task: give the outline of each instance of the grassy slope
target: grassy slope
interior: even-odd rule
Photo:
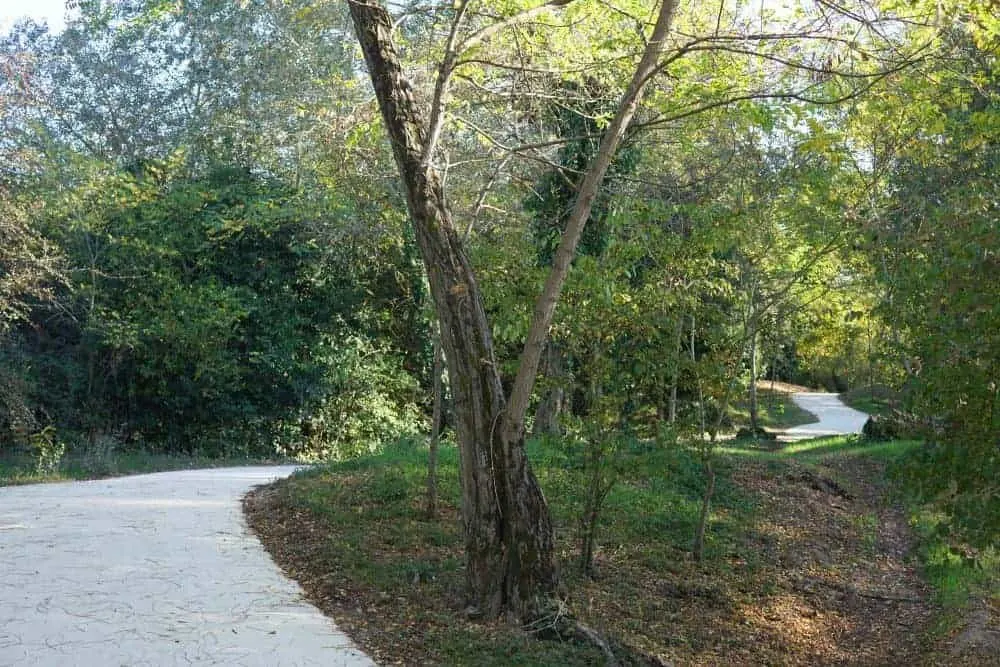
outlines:
[[[535,444],[531,456],[554,513],[570,609],[584,622],[634,650],[679,664],[889,664],[935,658],[932,628],[935,608],[906,557],[909,536],[904,515],[883,501],[881,472],[886,462],[898,459],[916,444],[900,442],[866,447],[847,437],[793,444],[778,453],[734,446],[719,450],[719,480],[705,562],[691,562],[689,551],[702,485],[700,464],[688,451],[638,446],[623,454],[623,476],[609,497],[598,537],[597,578],[577,573],[577,520],[585,481],[574,453]],[[413,447],[311,471],[253,493],[246,502],[249,520],[279,564],[302,583],[309,596],[379,661],[412,664],[483,665],[553,665],[600,664],[604,657],[592,647],[533,640],[527,632],[504,625],[469,623],[462,616],[462,557],[455,453],[444,449],[441,473],[442,517],[429,522],[421,514],[426,452]]]
[[[925,575],[937,593],[937,599],[945,608],[947,620],[961,624],[962,611],[981,602],[996,609],[995,615],[1000,616],[1000,543],[990,548],[973,548],[962,539],[961,530],[954,530],[947,509],[947,497],[931,498],[921,497],[920,476],[908,474],[906,453],[919,447],[915,442],[892,442],[873,446],[872,452],[885,450],[894,482],[895,499],[905,505],[909,522],[917,539],[917,550]],[[900,394],[888,387],[877,385],[871,388],[861,387],[841,394],[841,399],[850,406],[869,413],[884,415],[900,408]],[[1000,503],[1000,495],[996,495],[991,502]]]
[[[797,406],[792,400],[788,393],[780,391],[771,391],[765,388],[767,383],[762,383],[758,388],[758,400],[760,425],[767,429],[783,429],[811,423],[818,421],[815,415]],[[747,425],[749,421],[749,408],[745,398],[734,403],[730,410],[732,423],[737,427]]]
[[[884,415],[899,407],[899,393],[881,384],[874,387],[860,387],[840,394],[840,398],[844,403],[853,408],[869,414]]]

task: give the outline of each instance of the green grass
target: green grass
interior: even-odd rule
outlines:
[[[5,453],[0,456],[0,486],[31,484],[93,479],[176,470],[281,463],[290,462],[276,459],[217,458],[201,456],[157,454],[140,452],[117,452],[104,456],[98,457],[69,454],[63,457],[53,471],[39,472],[33,457],[27,454],[17,454]]]
[[[859,387],[840,394],[840,398],[849,406],[868,414],[879,415],[884,415],[899,407],[899,393],[883,385],[876,385],[872,387]]]
[[[783,429],[811,423],[818,421],[815,415],[801,408],[793,402],[789,394],[781,392],[772,392],[759,386],[758,391],[758,416],[760,425],[765,428],[772,429]],[[730,418],[735,427],[745,426],[749,424],[749,408],[745,397],[731,405]]]
[[[458,539],[458,535],[444,530],[442,524],[408,523],[414,516],[414,498],[420,498],[426,481],[426,451],[420,446],[391,447],[379,455],[332,464],[297,473],[297,500],[305,509],[339,527],[353,517],[359,532],[346,534],[352,544],[362,544],[371,531],[369,521],[380,523],[380,538],[390,541],[395,548],[418,548],[430,542],[441,544]],[[618,453],[619,480],[609,494],[602,512],[600,539],[604,545],[642,544],[648,559],[656,562],[690,546],[704,485],[703,468],[692,453],[680,447],[662,448],[635,441],[630,448]],[[557,530],[572,537],[584,502],[585,472],[572,453],[549,443],[535,441],[528,444],[528,455],[550,503]],[[713,522],[714,541],[735,537],[737,525],[731,518],[751,513],[751,504],[729,480],[730,465],[724,461],[718,463],[719,473],[715,495],[716,515]],[[441,451],[438,494],[455,504],[459,495],[456,449],[448,446]],[[331,480],[349,478],[349,484],[312,483],[308,480]]]
[[[821,464],[832,457],[869,457],[885,462],[897,460],[921,444],[916,441],[893,441],[869,443],[855,435],[845,435],[818,438],[789,443],[780,450],[769,451],[736,443],[716,448],[719,453],[738,458],[750,458],[769,461],[795,461],[802,464],[813,465]]]
[[[989,489],[979,491],[975,513],[959,505],[959,500],[958,487],[954,481],[948,483],[950,472],[926,464],[926,450],[920,448],[907,453],[890,462],[889,471],[898,501],[906,508],[910,524],[917,539],[917,553],[927,579],[936,591],[938,600],[946,610],[961,610],[977,600],[991,600],[994,605],[1000,604],[1000,537],[995,533],[989,536],[990,517],[1000,516],[1000,495]]]
[[[615,454],[619,477],[601,510],[595,580],[577,571],[579,520],[587,478],[580,451],[562,440],[531,441],[527,451],[551,507],[568,604],[582,621],[635,647],[694,656],[713,649],[740,603],[754,604],[779,591],[777,567],[766,549],[753,548],[767,543],[753,490],[740,488],[733,480],[734,471],[748,468],[747,459],[764,464],[755,474],[783,476],[791,469],[816,466],[825,477],[838,474],[834,463],[844,459],[872,459],[891,467],[921,448],[917,441],[895,441],[870,444],[852,435],[797,442],[775,452],[732,443],[716,449],[717,481],[704,562],[694,563],[689,554],[705,482],[702,464],[694,450],[642,441],[624,442]],[[363,637],[365,646],[377,660],[399,659],[414,664],[485,665],[603,664],[603,656],[592,646],[534,640],[523,631],[505,624],[463,622],[462,615],[464,576],[463,539],[459,520],[457,454],[453,446],[441,447],[439,477],[442,517],[430,522],[423,514],[426,448],[403,442],[377,455],[312,468],[274,486],[290,513],[273,520],[275,525],[295,524],[305,515],[320,525],[291,533],[284,543],[303,550],[299,560],[282,564],[291,571],[315,573],[302,582],[314,600],[352,635]],[[997,551],[978,550],[973,560],[944,528],[946,517],[928,515],[928,507],[914,502],[903,481],[890,478],[918,536],[917,555],[943,603],[957,606],[997,585]],[[859,537],[862,557],[878,556],[879,514],[873,510],[849,519]],[[844,467],[849,482],[869,469],[868,465]],[[674,594],[649,594],[664,586]],[[303,546],[309,535],[319,535],[314,544]]]
[[[950,516],[929,504],[909,504],[910,522],[918,539],[919,556],[928,582],[934,587],[939,602],[948,610],[962,609],[975,599],[991,598],[995,603],[1000,601],[1000,549],[996,546],[974,549],[950,530]]]
[[[439,489],[445,520],[427,522],[422,513],[426,468],[426,448],[402,444],[376,455],[302,471],[280,485],[298,510],[305,510],[333,534],[319,554],[310,556],[313,566],[318,558],[336,580],[328,583],[332,590],[355,588],[364,599],[392,599],[393,605],[378,611],[387,628],[386,645],[391,646],[400,628],[418,628],[425,654],[412,661],[454,665],[602,665],[604,656],[593,646],[533,640],[517,629],[454,622],[463,582],[463,543],[458,517],[459,482],[455,447],[442,447],[439,463]],[[704,484],[703,470],[694,453],[680,447],[665,448],[634,440],[617,452],[620,475],[602,510],[598,539],[597,571],[609,570],[607,583],[621,600],[643,600],[644,577],[693,566],[686,554],[690,549]],[[586,477],[577,452],[552,440],[528,443],[528,454],[551,507],[566,587],[572,591],[584,590],[594,583],[577,570],[578,529]],[[753,512],[753,503],[730,479],[731,464],[720,461],[706,560],[718,562],[735,551]],[[338,616],[338,622],[351,629],[351,619]]]
[[[793,461],[807,465],[820,465],[838,457],[868,457],[887,464],[889,471],[889,484],[892,495],[904,508],[917,540],[916,553],[926,578],[935,591],[939,602],[947,609],[961,609],[977,598],[991,598],[1000,602],[1000,550],[995,546],[974,548],[965,541],[939,498],[927,498],[913,475],[902,474],[908,459],[918,454],[922,445],[920,441],[904,440],[869,443],[855,436],[836,436],[792,443],[780,450],[770,451],[736,445],[718,448],[726,456],[778,462]],[[1000,503],[999,497],[992,502]]]

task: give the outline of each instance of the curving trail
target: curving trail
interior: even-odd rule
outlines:
[[[809,424],[789,428],[781,433],[782,440],[799,440],[823,436],[859,433],[868,417],[866,413],[850,408],[842,402],[837,394],[817,392],[802,392],[792,394],[792,400],[801,408],[815,415],[819,421]]]
[[[292,473],[294,466],[179,471],[95,481],[0,488],[0,666],[157,666],[188,665],[291,666],[296,665],[357,666],[374,664],[327,618],[301,598],[299,586],[284,577],[243,523],[240,498],[252,487]]]

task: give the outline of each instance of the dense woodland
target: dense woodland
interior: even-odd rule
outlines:
[[[440,413],[444,446],[459,446],[470,599],[484,615],[537,613],[538,595],[555,589],[548,510],[523,450],[526,437],[562,438],[599,472],[629,437],[672,446],[758,425],[756,387],[777,380],[892,398],[897,411],[882,428],[924,442],[907,469],[973,544],[988,545],[1000,526],[1000,64],[1000,20],[985,2],[954,0],[678,3],[566,1],[350,3],[303,0],[79,0],[63,33],[22,21],[0,40],[0,453],[33,455],[54,466],[60,456],[139,451],[259,458],[344,459],[405,439],[420,448]],[[750,423],[734,423],[729,407],[747,403]],[[593,499],[600,504],[602,473],[596,472]]]

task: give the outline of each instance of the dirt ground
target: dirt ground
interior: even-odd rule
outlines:
[[[755,498],[755,520],[739,547],[722,562],[695,564],[678,552],[677,562],[651,568],[625,549],[602,557],[600,579],[575,581],[569,605],[582,621],[665,665],[1000,665],[993,637],[998,625],[997,610],[971,609],[964,631],[945,631],[939,613],[910,553],[910,535],[904,516],[882,496],[880,463],[846,456],[821,467],[780,466],[749,459],[734,472],[734,481]],[[286,493],[265,488],[252,493],[244,503],[250,523],[280,566],[301,582],[310,598],[377,660],[399,664],[441,664],[426,644],[427,633],[411,620],[432,615],[439,626],[443,618],[454,627],[467,623],[452,601],[435,599],[427,592],[393,591],[393,614],[383,612],[385,594],[345,580],[324,566],[323,552],[337,539],[329,527],[289,505]],[[442,590],[456,591],[461,582],[441,582]],[[363,610],[380,609],[376,622]]]

